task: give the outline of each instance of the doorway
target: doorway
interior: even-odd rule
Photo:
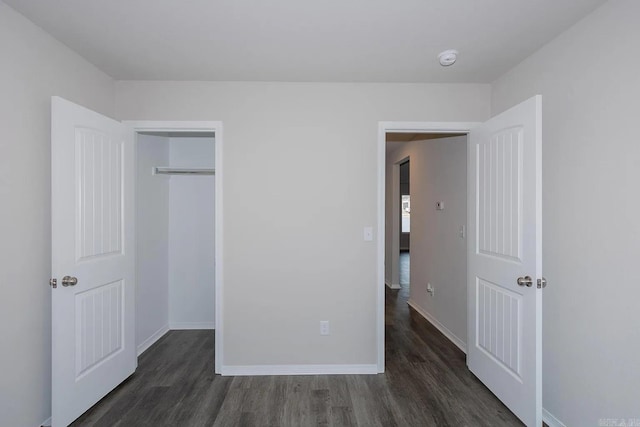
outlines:
[[[144,227],[146,223],[136,224],[136,133],[165,132],[209,132],[215,135],[215,164],[218,174],[215,184],[215,256],[207,261],[215,266],[216,326],[220,333],[215,333],[216,365],[221,363],[221,306],[222,227],[221,162],[222,124],[217,122],[120,122],[58,97],[53,97],[51,145],[52,159],[52,289],[57,289],[57,277],[61,277],[61,288],[52,293],[52,424],[67,425],[135,372],[137,364],[136,343],[136,254],[136,226]],[[152,223],[164,214],[153,210],[145,221]],[[154,191],[138,195],[155,196]],[[156,173],[163,164],[155,164]]]
[[[209,329],[215,337],[215,371],[219,374],[222,361],[222,177],[222,125],[218,122],[126,122],[133,133],[136,150],[136,281],[138,285],[136,291],[136,342],[138,356],[170,330],[183,329]]]
[[[184,329],[214,329],[215,323],[215,167],[215,133],[149,132],[136,132],[137,164],[136,205],[136,284],[136,331],[138,355],[144,351],[161,336],[169,330]]]
[[[460,237],[470,236],[467,251],[468,265],[453,268],[466,270],[468,303],[467,310],[469,341],[466,366],[526,424],[538,425],[542,423],[542,388],[541,357],[542,291],[546,283],[542,275],[541,224],[541,195],[542,97],[537,95],[482,123],[414,123],[380,122],[378,137],[378,241],[378,370],[384,372],[385,242],[385,182],[387,174],[386,142],[388,133],[459,133],[470,136],[467,145],[468,183],[466,187],[468,212],[466,224],[457,230]],[[424,212],[435,211],[445,212],[452,205],[438,196]],[[417,235],[415,220],[417,216],[416,189],[412,184],[412,232]],[[440,286],[427,281],[426,288],[431,297],[438,298]],[[426,310],[422,315],[435,326],[446,326],[436,318],[431,320]],[[415,276],[416,257],[412,242],[413,267],[410,275]],[[412,155],[412,183],[416,175],[415,159]],[[416,281],[412,278],[412,290],[416,289]]]
[[[399,283],[400,287],[408,290],[410,285],[410,237],[411,207],[410,174],[410,159],[399,165],[399,172],[400,210],[400,218],[399,261]]]
[[[466,134],[477,124],[473,123],[414,123],[382,122],[379,126],[378,151],[379,231],[378,250],[379,262],[378,267],[379,283],[383,284],[378,290],[378,371],[384,373],[384,314],[385,288],[402,289],[400,282],[400,238],[402,230],[402,208],[393,209],[388,201],[396,200],[395,207],[401,207],[400,166],[408,162],[409,229],[408,250],[410,261],[407,300],[412,307],[433,324],[459,347],[464,350],[466,338],[466,235],[466,171],[467,153]],[[447,160],[418,166],[417,158],[411,151],[420,147],[446,145],[445,141],[458,138],[454,156],[457,160],[456,167],[447,167]],[[455,262],[456,256],[435,271],[428,266],[425,259],[436,262],[438,256],[452,251],[457,254],[459,262]],[[430,311],[446,312],[448,303],[443,301],[451,301],[458,315],[451,311],[443,317],[456,319],[450,329],[451,321],[440,322]],[[445,188],[443,194],[439,186],[452,177],[458,189]],[[461,282],[456,286],[449,285],[451,280]],[[452,271],[461,277],[451,279]],[[436,202],[440,202],[441,210],[436,210]],[[425,193],[418,197],[416,192]],[[434,274],[437,280],[430,279]],[[429,153],[420,153],[423,157]]]
[[[385,280],[389,289],[398,290],[397,298],[407,304],[431,323],[464,352],[467,332],[467,244],[466,240],[467,204],[467,135],[461,132],[432,133],[424,132],[401,133],[397,132],[387,132],[385,137],[386,143],[386,169],[388,186],[386,192],[387,236],[385,244],[388,261],[385,270]]]

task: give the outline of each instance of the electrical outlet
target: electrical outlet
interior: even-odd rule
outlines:
[[[329,321],[320,321],[320,335],[330,335],[330,332]]]

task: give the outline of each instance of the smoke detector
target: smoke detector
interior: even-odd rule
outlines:
[[[439,61],[441,65],[445,67],[453,65],[456,62],[458,54],[457,50],[450,49],[452,50],[446,50],[440,53],[438,56]]]

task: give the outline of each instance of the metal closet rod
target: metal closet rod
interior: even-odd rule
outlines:
[[[153,175],[161,174],[168,175],[215,175],[215,169],[191,168],[182,168],[160,167],[153,167]]]

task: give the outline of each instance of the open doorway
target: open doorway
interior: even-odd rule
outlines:
[[[408,290],[410,286],[410,235],[411,229],[410,225],[411,221],[410,161],[410,160],[408,160],[399,165],[399,169],[400,215],[401,220],[399,225],[400,229],[399,250],[399,284],[402,289]]]
[[[537,95],[482,123],[379,122],[378,151],[379,238],[378,243],[378,365],[380,372],[385,370],[385,341],[392,341],[394,336],[385,337],[385,303],[387,295],[394,292],[384,285],[386,265],[385,251],[388,247],[389,222],[385,210],[388,191],[394,188],[388,181],[395,175],[389,172],[395,159],[388,159],[388,134],[429,133],[433,134],[462,133],[467,158],[464,175],[469,177],[464,189],[467,217],[457,230],[458,238],[469,241],[463,244],[468,258],[464,265],[455,262],[455,257],[444,257],[442,265],[416,261],[416,236],[421,235],[416,228],[416,218],[421,217],[416,199],[415,182],[431,184],[445,182],[457,175],[446,161],[429,164],[425,171],[444,167],[443,176],[434,180],[428,174],[424,180],[417,179],[416,157],[411,154],[411,254],[412,258],[410,306],[414,308],[412,320],[417,316],[422,316],[465,353],[467,366],[501,401],[528,425],[540,425],[542,421],[542,387],[541,358],[542,290],[546,284],[542,275],[541,222],[541,96]],[[455,309],[446,310],[447,304],[441,301],[443,286],[438,282],[416,282],[417,266],[426,270],[437,267],[449,275],[460,269],[466,273],[466,286],[460,292],[469,302],[462,305],[467,322],[461,323]],[[436,196],[425,205],[424,215],[439,215],[441,223],[450,217],[452,203],[437,189]],[[423,286],[428,295],[426,307],[412,305],[415,291]],[[451,247],[441,241],[430,253],[437,256]],[[451,227],[438,227],[446,238],[451,238]],[[410,155],[399,151],[398,157]],[[450,144],[435,144],[441,148]],[[507,307],[511,315],[504,316]]]
[[[137,321],[136,342],[138,356],[171,329],[208,329],[215,338],[215,372],[220,373],[222,364],[222,306],[220,296],[222,292],[222,123],[207,121],[146,121],[134,122],[125,122],[134,135],[136,158],[136,267],[137,282],[136,315]]]
[[[400,305],[408,306],[431,323],[459,348],[466,352],[467,328],[467,138],[466,132],[385,132],[385,284]]]
[[[136,212],[137,217],[136,238],[137,254],[136,335],[139,355],[169,330],[184,329],[214,329],[215,319],[215,134],[211,132],[143,132],[136,132],[137,164]]]
[[[140,343],[140,336],[136,337],[137,310],[144,311],[137,303],[143,300],[137,279],[145,265],[135,266],[142,260],[136,254],[140,241],[161,249],[162,255],[169,251],[155,233],[144,234],[144,227],[162,223],[161,234],[168,235],[167,209],[150,210],[146,218],[136,221],[136,201],[153,204],[154,198],[167,195],[150,188],[144,191],[136,185],[136,171],[159,184],[163,177],[160,168],[172,166],[171,162],[155,162],[143,169],[136,166],[137,138],[143,136],[154,137],[153,132],[170,132],[179,131],[188,133],[207,132],[207,148],[208,153],[215,153],[215,158],[206,157],[215,164],[216,172],[221,170],[222,123],[215,122],[120,122],[58,97],[52,97],[52,104],[52,254],[52,289],[57,288],[57,277],[66,272],[61,284],[65,291],[52,292],[52,424],[66,426],[135,372],[137,364],[136,346],[140,352],[168,326],[163,318],[148,338]],[[213,214],[204,219],[216,235],[206,243],[215,245],[215,255],[207,257],[207,263],[215,266],[215,291],[208,294],[210,304],[205,309],[215,306],[213,314],[218,328],[220,312],[221,221],[220,176],[217,172],[214,185],[209,187],[209,202],[215,201]],[[167,276],[166,264],[161,261],[148,266],[147,273],[155,266],[162,276]],[[212,331],[210,336],[215,342],[216,355],[220,353],[221,335]],[[158,297],[152,276],[147,301]],[[168,305],[161,302],[159,313],[168,313]],[[160,160],[169,160],[166,150]],[[175,203],[181,207],[189,207],[189,203]],[[174,135],[168,134],[161,137],[172,139]],[[83,327],[73,328],[74,321]],[[216,356],[216,371],[220,362]]]

